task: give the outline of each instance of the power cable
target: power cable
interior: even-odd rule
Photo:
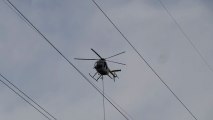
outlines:
[[[105,98],[106,97],[119,109],[125,114],[127,114],[125,115],[129,117],[127,118],[131,118],[128,120],[134,120],[132,116],[128,113],[126,112],[128,111],[126,111],[112,99],[105,91],[104,94]],[[103,91],[99,88],[93,83],[96,88],[100,90],[98,91],[101,91],[103,94]]]
[[[32,28],[32,25],[31,27],[28,22],[27,24],[27,21],[14,9],[7,1],[8,0],[2,0],[10,9],[14,11],[16,15],[18,15],[23,21],[23,23],[24,21],[27,25],[28,23],[28,26]]]
[[[46,118],[49,120],[53,120],[50,118],[40,110],[36,107],[30,102],[26,99],[20,94],[7,84],[7,83],[0,79],[0,83],[1,82],[6,86],[12,91],[16,94],[22,99],[35,109],[37,111],[41,114]]]
[[[199,56],[203,62],[212,73],[213,71],[213,69],[209,64],[202,54],[190,38],[187,34],[183,29],[181,26],[169,10],[165,5],[162,0],[158,0],[160,4],[165,10],[169,16],[172,20],[183,35],[185,38],[189,43],[195,51]]]
[[[122,112],[123,110],[124,114],[125,114],[131,119],[129,120],[134,120],[134,118],[128,113],[126,112],[128,111],[126,111],[119,105],[110,97],[106,94],[106,91],[104,95],[113,103],[113,104],[117,106],[117,108],[119,108]]]
[[[92,1],[95,5],[103,14],[109,21],[114,27],[121,35],[124,39],[132,48],[138,55],[142,60],[142,61],[146,63],[147,65],[152,71],[159,79],[166,87],[172,94],[181,104],[189,113],[195,120],[198,120],[195,116],[188,108],[181,100],[173,91],[166,83],[158,74],[151,66],[146,60],[131,43],[127,38],[119,29],[114,23],[102,9],[96,2],[97,1],[93,0]]]
[[[65,57],[62,53],[63,52],[61,52],[47,39],[34,25],[20,12],[17,7],[10,2],[10,0],[7,0],[8,2],[18,13],[19,14],[25,19],[25,23],[26,21],[28,26],[29,25],[34,28],[35,31],[44,38],[44,40],[52,46],[65,60],[79,73],[91,86],[92,84],[92,87],[96,89],[100,94],[104,96],[107,101],[120,113],[125,119],[130,120],[122,111],[117,108],[119,107],[117,107],[103,94],[101,90],[90,81],[78,68],[70,61],[69,60],[69,59]]]
[[[47,114],[53,118],[54,120],[58,120],[56,118],[45,109],[34,100],[25,93],[15,85],[13,83],[0,73],[0,76],[3,78],[10,84],[15,88],[26,97],[36,105],[41,109]]]

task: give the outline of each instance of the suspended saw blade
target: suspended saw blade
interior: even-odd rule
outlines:
[[[106,61],[118,64],[125,65],[126,65],[126,64],[113,61],[106,60]]]
[[[105,59],[101,57],[95,50],[91,48],[92,51],[98,56],[102,59]]]
[[[117,54],[116,54],[106,58],[104,59],[108,59],[119,55],[125,53],[125,51],[122,52]]]
[[[98,59],[89,59],[79,58],[75,58],[73,59],[80,60],[100,60]]]

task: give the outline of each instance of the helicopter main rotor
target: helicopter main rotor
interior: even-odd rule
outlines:
[[[100,57],[100,59],[105,59],[101,57],[96,51],[91,48],[91,49],[96,55]]]
[[[114,63],[123,65],[127,65],[126,64],[118,62],[107,60],[105,60],[119,55],[125,53],[125,51],[122,52],[111,56],[106,58],[102,58],[95,50],[91,48],[91,50],[101,59],[94,59],[80,58],[75,58],[73,59],[80,60],[102,60]]]

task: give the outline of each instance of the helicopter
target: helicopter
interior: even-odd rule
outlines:
[[[79,58],[75,58],[73,59],[80,60],[96,60],[95,64],[94,65],[94,69],[96,69],[96,73],[93,75],[92,76],[89,72],[89,74],[93,79],[97,81],[101,78],[103,81],[103,76],[106,75],[110,78],[114,80],[115,83],[115,78],[118,78],[117,74],[116,73],[116,72],[120,72],[121,70],[122,69],[110,70],[107,64],[107,62],[110,62],[123,65],[127,65],[119,62],[118,62],[107,60],[108,59],[119,55],[125,53],[125,51],[122,52],[111,56],[106,58],[101,57],[95,50],[91,48],[91,50],[100,58],[98,59],[91,59]],[[99,75],[96,79],[95,76],[98,74]]]

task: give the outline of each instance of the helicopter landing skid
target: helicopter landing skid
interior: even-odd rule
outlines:
[[[100,78],[103,79],[103,76],[101,74],[96,80],[95,75],[98,73],[96,73],[92,76],[89,72],[89,74],[94,80],[98,81]]]

